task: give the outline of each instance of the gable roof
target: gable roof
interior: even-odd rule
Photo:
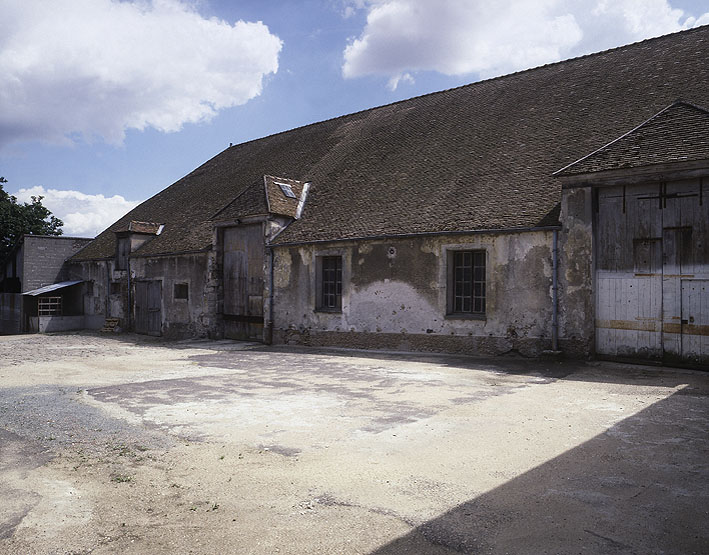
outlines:
[[[576,175],[609,170],[628,169],[667,163],[709,160],[709,111],[683,101],[677,101],[632,130],[592,153],[558,171],[554,175],[559,176]]]
[[[230,147],[126,215],[74,258],[81,259],[112,257],[115,250],[113,230],[128,220],[164,222],[164,232],[140,248],[134,255],[154,255],[210,249],[212,238],[212,217],[233,201],[230,211],[239,212],[239,199],[257,204],[252,188],[262,183],[263,175],[280,175],[313,183],[301,218],[287,227],[275,240],[279,244],[400,234],[534,228],[556,223],[554,215],[561,197],[561,183],[551,174],[640,124],[678,98],[709,107],[709,25],[586,56],[411,99],[329,120]]]

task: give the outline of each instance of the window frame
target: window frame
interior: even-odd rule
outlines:
[[[315,310],[319,312],[342,313],[342,301],[344,286],[344,256],[340,253],[324,253],[320,255],[316,255],[316,289]],[[334,273],[333,279],[329,279],[330,276],[326,276],[326,272],[331,275]],[[333,301],[326,301],[326,297],[333,297]]]
[[[487,253],[486,249],[461,247],[447,250],[446,283],[446,318],[459,319],[487,319],[488,280],[487,267]]]
[[[63,316],[63,298],[60,296],[48,296],[46,297],[38,297],[37,306],[37,312],[38,316]]]
[[[173,300],[182,301],[189,301],[189,282],[173,282]],[[178,296],[178,288],[184,287],[185,296]]]

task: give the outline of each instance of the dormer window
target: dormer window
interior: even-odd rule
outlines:
[[[295,194],[292,189],[291,185],[286,183],[280,182],[274,182],[275,184],[279,186],[284,195],[288,198],[293,198],[293,199],[297,198]]]

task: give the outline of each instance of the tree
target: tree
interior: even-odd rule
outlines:
[[[3,184],[8,182],[4,177],[0,177],[0,262],[4,259],[9,253],[16,241],[25,234],[42,235],[62,235],[63,222],[52,214],[47,208],[42,205],[43,196],[31,196],[32,203],[19,203],[16,198],[4,191]]]

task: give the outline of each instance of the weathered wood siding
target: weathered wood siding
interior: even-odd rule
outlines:
[[[709,360],[709,301],[707,284],[709,279],[709,186],[698,179],[670,183],[602,188],[598,192],[596,227],[596,348],[598,354],[616,356],[637,356],[669,362],[678,361],[702,364]]]
[[[162,335],[162,282],[157,280],[149,281],[136,281],[134,292],[134,311],[135,332],[139,333],[157,336]]]
[[[263,227],[260,223],[224,229],[223,238],[224,316],[225,336],[232,339],[249,340],[263,340],[264,264],[264,236]]]

